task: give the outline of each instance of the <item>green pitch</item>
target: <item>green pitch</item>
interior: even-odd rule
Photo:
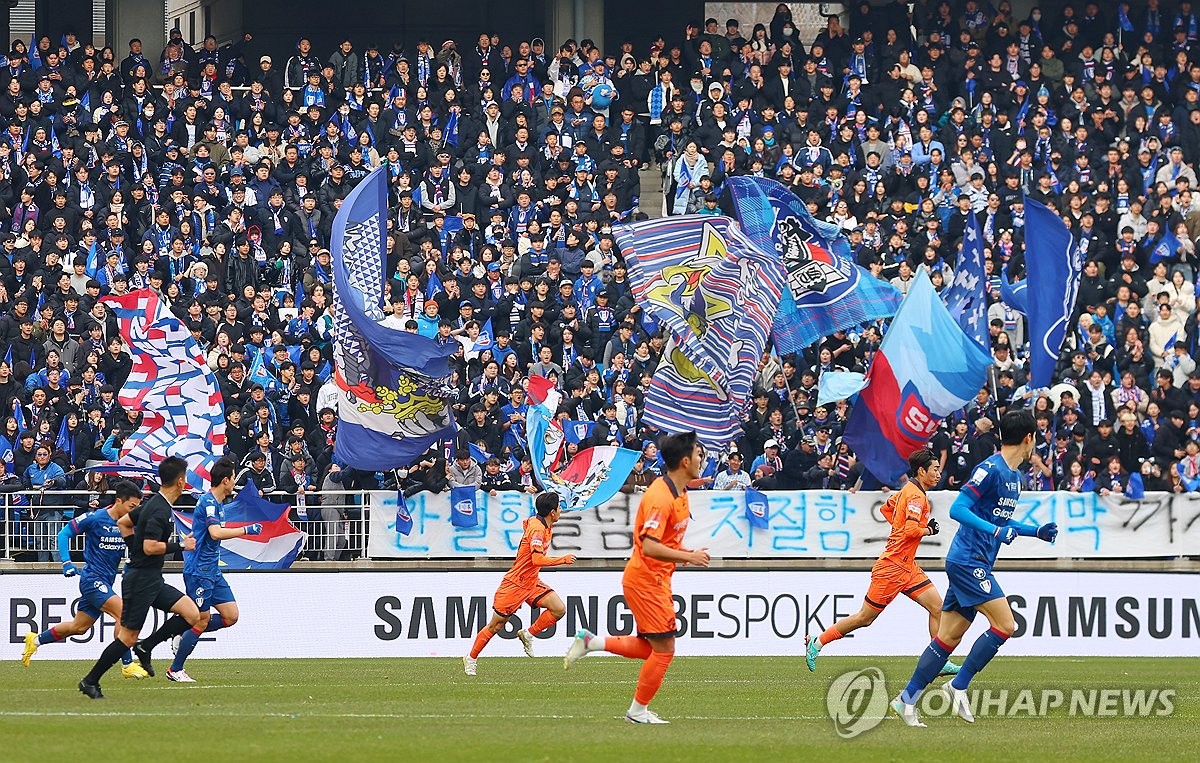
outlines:
[[[1067,761],[1194,760],[1200,708],[1200,659],[999,658],[974,683],[977,689],[1175,689],[1173,715],[1166,717],[1071,718],[1064,707],[1046,717],[980,718],[972,727],[951,716],[928,718],[928,729],[910,729],[891,717],[851,741],[838,738],[826,709],[826,691],[835,675],[873,665],[883,668],[891,695],[900,690],[915,660],[822,656],[814,676],[805,669],[803,658],[676,658],[653,708],[673,724],[666,726],[633,726],[623,721],[640,664],[618,658],[587,658],[566,674],[560,658],[480,658],[478,677],[465,677],[459,660],[195,660],[187,666],[199,685],[170,684],[164,677],[170,650],[161,647],[156,678],[140,682],[121,679],[115,668],[103,684],[108,699],[91,702],[74,688],[87,665],[36,659],[28,670],[16,662],[0,665],[0,759],[17,761],[67,755],[79,760],[430,761],[539,760],[567,761],[916,760],[953,759]]]

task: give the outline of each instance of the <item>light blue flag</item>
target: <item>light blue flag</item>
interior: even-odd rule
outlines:
[[[1082,268],[1082,258],[1066,226],[1056,213],[1038,201],[1027,197],[1025,201],[1026,217],[1026,260],[1028,292],[1027,301],[1031,342],[1030,385],[1035,388],[1049,387],[1070,320],[1073,316]]]
[[[972,337],[982,348],[987,349],[991,346],[987,319],[987,285],[984,275],[984,258],[983,237],[975,213],[970,212],[968,218],[961,251],[951,284],[945,291],[945,303],[952,318],[957,321],[967,335]]]
[[[852,397],[866,387],[865,375],[857,372],[843,371],[825,371],[820,375],[818,387],[818,395],[817,406],[826,406]]]

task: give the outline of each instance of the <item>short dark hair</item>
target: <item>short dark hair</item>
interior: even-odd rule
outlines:
[[[227,478],[233,478],[236,471],[236,466],[229,458],[222,458],[213,465],[210,475],[210,481],[212,485],[218,485]]]
[[[556,493],[549,491],[539,493],[535,500],[535,508],[538,516],[543,517],[547,516],[560,506],[560,496]]]
[[[127,480],[121,480],[115,484],[115,497],[117,502],[134,498],[140,498],[142,494],[141,490],[134,482]]]
[[[188,466],[185,460],[176,456],[169,456],[158,465],[157,471],[159,480],[159,484],[164,486],[174,484],[182,476],[186,474]]]
[[[911,476],[915,477],[920,469],[928,469],[931,464],[938,459],[932,450],[926,447],[923,447],[911,453],[908,458]]]
[[[684,458],[691,456],[697,440],[697,436],[695,431],[663,436],[657,444],[664,463],[668,471],[678,468]]]
[[[1033,434],[1036,430],[1036,424],[1032,413],[1027,410],[1007,411],[1001,419],[1000,425],[1002,445],[1016,445],[1022,443],[1026,437]]]

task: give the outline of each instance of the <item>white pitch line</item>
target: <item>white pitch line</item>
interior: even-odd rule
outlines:
[[[484,720],[511,719],[512,715],[448,714],[425,713],[421,714],[402,713],[319,713],[305,712],[295,713],[199,713],[191,712],[190,715],[214,718],[265,718],[288,719],[323,718],[346,719],[403,719],[462,720],[479,719]],[[100,711],[96,712],[76,711],[0,711],[0,717],[23,718],[45,718],[54,717],[77,718],[95,717],[110,718],[136,718],[179,717],[179,713],[144,711]],[[671,716],[677,720],[714,721],[806,721],[828,720],[825,716]],[[603,720],[607,717],[553,714],[522,714],[521,718],[545,720]],[[606,718],[618,719],[619,715]]]

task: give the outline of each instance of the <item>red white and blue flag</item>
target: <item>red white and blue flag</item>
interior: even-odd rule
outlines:
[[[222,505],[225,526],[234,528],[257,523],[263,525],[260,535],[232,538],[221,542],[220,567],[230,570],[285,569],[291,566],[303,548],[307,535],[291,524],[288,518],[289,506],[268,501],[261,497],[252,489],[244,489],[230,501]],[[178,532],[182,535],[192,532],[193,514],[174,510],[173,515]]]
[[[211,467],[224,453],[226,439],[222,397],[215,377],[206,362],[202,351],[189,332],[151,290],[140,290],[125,295],[104,297],[102,302],[114,312],[120,332],[132,355],[133,367],[117,398],[122,407],[143,413],[142,425],[123,444],[119,461],[90,468],[108,473],[156,478],[158,464],[169,456],[178,456],[188,462],[188,484],[202,490],[208,487]]]
[[[741,232],[734,220],[722,217],[682,216],[615,227],[616,238],[629,266],[630,280],[637,303],[664,325],[671,335],[646,397],[645,424],[673,433],[695,430],[702,443],[721,447],[741,436],[741,415],[749,401],[761,356],[765,349],[785,285],[784,267],[777,256],[758,247]]]
[[[561,394],[546,377],[534,375],[528,379],[527,391],[530,401],[527,417],[527,443],[535,477],[544,488],[560,495],[562,510],[581,510],[604,504],[619,491],[641,455],[638,451],[612,446],[596,446],[582,450],[564,464],[566,438],[562,425],[554,416],[561,402]]]
[[[979,391],[985,381],[990,355],[954,321],[933,286],[925,269],[919,270],[866,375],[867,385],[851,415],[843,438],[854,450],[866,468],[879,482],[895,486],[908,468],[907,456],[928,442],[942,418],[965,406]]]

